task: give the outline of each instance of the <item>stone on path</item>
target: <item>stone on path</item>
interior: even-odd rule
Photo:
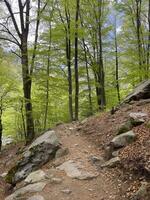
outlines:
[[[44,171],[40,170],[37,170],[37,171],[30,173],[25,180],[26,183],[34,183],[42,181],[46,179],[46,175]]]
[[[71,194],[73,192],[69,189],[63,189],[65,190],[61,190],[61,192],[67,194]]]
[[[28,193],[41,192],[43,190],[46,185],[46,182],[40,182],[38,183],[30,184],[24,187],[17,190],[12,194],[4,199],[7,200],[15,200],[19,197],[21,197],[21,196],[26,194],[26,193],[30,194]]]
[[[63,163],[63,164],[56,168],[58,169],[66,172],[67,176],[73,178],[81,180],[88,180],[94,178],[95,178],[99,175],[98,174],[94,174],[87,172],[86,172],[79,170],[78,166],[74,161],[70,160]]]

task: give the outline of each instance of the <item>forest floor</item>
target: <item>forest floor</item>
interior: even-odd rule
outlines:
[[[113,115],[109,113],[102,114],[99,116],[89,118],[80,123],[80,122],[68,124],[61,124],[54,128],[58,137],[59,137],[63,148],[68,148],[69,153],[65,156],[48,163],[42,167],[42,170],[46,172],[52,173],[55,178],[62,180],[60,183],[48,183],[42,192],[38,193],[46,200],[122,200],[128,200],[138,189],[142,181],[146,181],[146,177],[142,174],[134,174],[132,171],[132,167],[135,163],[134,162],[139,155],[144,156],[144,151],[148,153],[149,146],[146,147],[144,142],[150,138],[150,129],[144,125],[134,128],[134,130],[138,136],[138,141],[128,147],[124,148],[119,154],[123,162],[125,161],[125,168],[120,167],[110,168],[105,168],[101,169],[94,164],[91,159],[95,157],[100,158],[104,156],[104,150],[107,145],[112,139],[115,136],[119,126],[127,120],[128,116],[131,112],[146,112],[150,119],[150,103],[146,104],[137,102],[130,105],[128,104],[124,106]],[[95,178],[84,180],[73,179],[67,176],[64,172],[57,169],[58,165],[70,160],[78,164],[79,168],[83,171],[97,175]],[[0,174],[8,171],[20,157],[17,153],[22,144],[17,145],[13,145],[6,148],[0,155]],[[8,195],[7,186],[1,177],[0,182],[0,200],[4,200],[6,195]],[[26,199],[32,194],[28,194],[19,200]],[[129,157],[133,162],[131,165],[127,162]],[[141,148],[143,149],[142,154],[141,153]]]

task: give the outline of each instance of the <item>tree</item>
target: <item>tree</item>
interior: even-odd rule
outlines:
[[[76,9],[75,24],[75,63],[74,67],[75,71],[75,120],[78,120],[79,106],[79,81],[78,66],[78,33],[79,29],[78,31],[79,27],[78,29],[79,25],[79,16],[80,4],[80,0],[76,0]]]
[[[28,43],[30,24],[30,19],[31,1],[29,0],[24,1],[18,0],[17,8],[18,12],[14,12],[14,8],[8,0],[4,0],[5,5],[8,11],[9,15],[5,23],[1,23],[2,30],[1,30],[3,34],[0,38],[0,39],[5,40],[17,45],[18,46],[20,50],[20,55],[19,56],[21,60],[22,67],[22,71],[23,89],[25,102],[26,120],[26,131],[27,135],[26,142],[29,143],[32,141],[35,135],[34,130],[34,123],[32,109],[31,95],[32,81],[32,77],[34,66],[34,62],[36,54],[37,43],[38,37],[38,32],[40,20],[40,13],[44,10],[46,3],[42,9],[40,7],[41,1],[39,0],[38,1],[37,17],[36,22],[35,36],[33,52],[32,56],[31,65],[29,65],[29,60]],[[8,23],[8,19],[11,19],[14,28],[16,33],[16,36],[10,29],[10,28],[7,23]],[[18,20],[15,16],[16,14],[19,15],[20,20]]]

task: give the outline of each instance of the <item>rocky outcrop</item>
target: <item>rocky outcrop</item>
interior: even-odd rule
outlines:
[[[22,157],[19,161],[8,173],[5,179],[6,179],[7,182],[13,185],[25,178],[33,171],[38,169],[44,164],[50,160],[54,158],[56,153],[59,148],[59,141],[54,131],[47,131],[47,132],[37,138],[25,151]]]
[[[141,99],[146,99],[150,98],[150,80],[146,80],[148,81],[145,81],[141,83],[136,87],[132,93],[131,93],[125,98],[124,102],[128,102],[133,101],[131,100],[137,101]]]

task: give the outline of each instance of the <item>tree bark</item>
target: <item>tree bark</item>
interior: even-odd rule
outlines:
[[[51,21],[49,24],[49,44],[48,51],[47,66],[47,73],[46,88],[46,102],[45,109],[44,124],[44,130],[46,129],[47,125],[48,108],[49,106],[49,79],[50,67],[51,63],[50,59],[51,47],[51,41],[52,37],[51,26]]]
[[[115,56],[116,60],[115,58],[116,62],[115,76],[116,78],[116,88],[118,100],[119,104],[121,100],[120,96],[120,92],[119,77],[119,66],[118,51],[118,47],[117,32],[117,18],[115,14],[115,31],[114,29],[115,35]],[[116,4],[119,2],[116,0]]]
[[[148,7],[148,40],[147,53],[147,78],[149,78],[149,71],[150,65],[149,67],[150,63],[150,0],[149,0]]]
[[[79,81],[78,66],[78,26],[79,16],[80,0],[76,0],[76,10],[75,25],[75,118],[76,122],[78,120],[79,110]]]
[[[98,3],[99,16],[98,19],[98,42],[99,40],[98,45],[99,45],[98,49],[99,47],[98,54],[98,78],[100,94],[100,102],[101,100],[100,110],[104,110],[106,105],[105,88],[105,77],[104,70],[103,59],[102,42],[102,27],[101,23],[102,17],[102,0],[99,0]]]
[[[23,38],[22,41],[21,55],[22,55],[21,59],[22,65],[22,69],[23,85],[23,89],[25,102],[25,106],[26,124],[26,137],[27,135],[26,142],[27,144],[31,142],[33,139],[35,135],[34,130],[34,123],[32,113],[31,93],[31,91],[32,81],[29,72],[28,59],[28,55],[27,40]]]

